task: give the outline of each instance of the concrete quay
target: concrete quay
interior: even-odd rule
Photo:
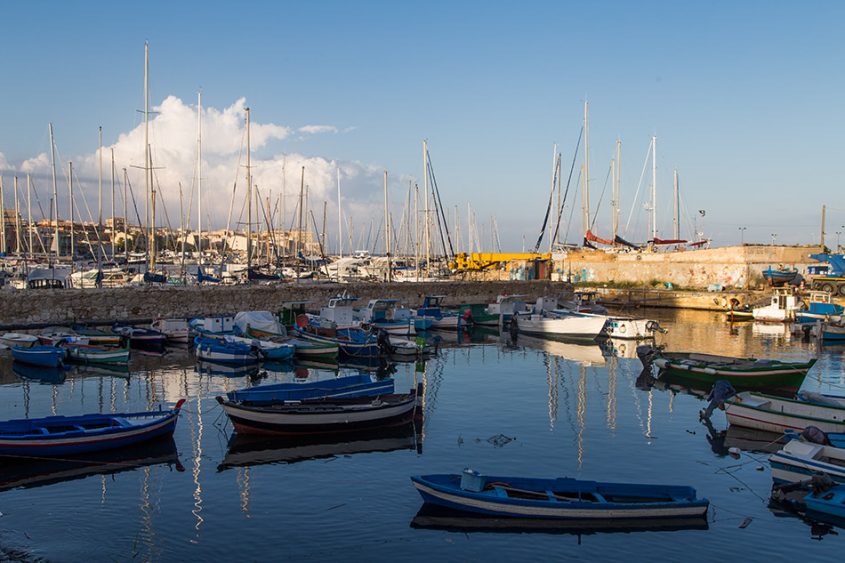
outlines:
[[[461,281],[418,283],[397,283],[365,282],[344,284],[328,283],[290,283],[274,285],[241,285],[170,287],[138,287],[109,289],[9,290],[0,291],[0,329],[31,328],[74,323],[109,324],[116,322],[143,322],[158,318],[188,318],[210,315],[232,315],[240,311],[253,310],[277,311],[283,302],[303,300],[310,302],[309,309],[317,310],[331,298],[345,291],[360,299],[359,306],[364,307],[370,298],[396,298],[410,306],[418,306],[426,295],[446,295],[445,305],[458,305],[468,303],[492,303],[499,294],[520,294],[532,301],[541,296],[555,296],[562,299],[571,298],[571,284],[546,280],[529,281]]]

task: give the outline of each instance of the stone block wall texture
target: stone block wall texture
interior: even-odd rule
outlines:
[[[0,325],[7,327],[43,326],[51,324],[64,325],[74,322],[105,323],[116,321],[139,321],[165,317],[184,318],[211,315],[229,315],[248,310],[264,310],[277,311],[284,301],[305,300],[310,302],[309,309],[317,310],[331,298],[344,291],[359,298],[358,306],[364,307],[370,298],[398,298],[410,307],[418,306],[426,295],[446,295],[446,305],[494,302],[499,294],[523,294],[532,300],[545,295],[566,298],[571,296],[571,286],[565,283],[541,280],[537,281],[474,281],[419,283],[379,283],[250,285],[187,287],[147,287],[104,289],[31,290],[0,290]]]
[[[761,286],[764,281],[761,272],[771,266],[795,267],[804,272],[808,264],[818,264],[809,258],[809,254],[819,252],[819,247],[803,247],[746,245],[744,246],[719,248],[680,252],[654,253],[643,252],[633,253],[613,253],[585,250],[566,253],[563,259],[554,261],[553,271],[570,274],[573,282],[622,283],[647,286],[655,282],[670,283],[678,287],[698,289],[704,289],[713,283],[736,289],[749,289]]]

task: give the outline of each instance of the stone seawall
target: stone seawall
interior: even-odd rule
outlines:
[[[544,295],[566,298],[571,295],[571,286],[565,283],[540,280],[536,281],[511,281],[408,283],[296,284],[187,287],[47,290],[12,290],[0,292],[0,328],[36,327],[54,324],[63,325],[75,322],[106,324],[116,321],[138,322],[161,317],[188,318],[199,316],[232,314],[247,310],[278,310],[283,301],[308,300],[314,310],[344,290],[360,299],[358,305],[362,307],[372,298],[396,298],[411,306],[419,305],[425,295],[446,295],[446,305],[494,302],[499,294],[520,294],[531,300]]]

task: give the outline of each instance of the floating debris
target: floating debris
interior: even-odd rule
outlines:
[[[751,517],[746,517],[740,524],[738,527],[742,529],[746,528],[752,522],[753,518]]]
[[[487,442],[492,444],[496,447],[502,447],[507,444],[516,439],[515,437],[509,437],[501,433],[490,437],[487,440]]]

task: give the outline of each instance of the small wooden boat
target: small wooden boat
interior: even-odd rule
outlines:
[[[62,347],[40,345],[25,348],[17,347],[12,347],[12,355],[15,361],[24,363],[35,366],[46,367],[63,367],[66,354],[66,349]]]
[[[397,394],[383,395],[376,398],[368,397],[348,399],[333,399],[271,404],[267,406],[251,406],[227,400],[219,396],[216,399],[223,407],[238,433],[247,434],[313,434],[339,432],[354,432],[370,429],[405,424],[414,418],[422,394],[421,385],[407,394]]]
[[[370,375],[364,374],[315,381],[282,383],[252,387],[227,393],[228,400],[247,405],[265,405],[290,401],[337,398],[369,397],[394,393],[394,379],[389,379],[374,381]]]
[[[706,514],[709,504],[708,499],[698,499],[694,487],[596,482],[564,478],[545,479],[478,475],[475,471],[465,470],[463,474],[445,474],[414,476],[411,480],[425,502],[455,510],[492,516],[535,519],[610,520],[636,518],[658,518],[698,516]]]
[[[728,310],[726,314],[726,318],[728,322],[749,322],[754,320],[753,312],[749,307],[744,309],[732,309]]]
[[[227,342],[246,345],[252,347],[252,349],[258,352],[262,359],[273,361],[281,361],[289,359],[293,357],[295,353],[295,346],[288,343],[273,342],[268,340],[262,340],[255,338],[247,338],[231,335],[227,335],[222,338]]]
[[[415,318],[425,319],[431,321],[430,328],[444,330],[458,330],[471,323],[471,319],[469,316],[465,317],[456,313],[447,312],[442,310],[442,304],[446,297],[445,295],[430,295],[425,297],[422,306],[415,313]]]
[[[178,343],[188,343],[190,330],[187,320],[183,319],[156,319],[151,323],[150,328],[164,334],[168,341]]]
[[[38,336],[20,333],[8,332],[0,336],[0,344],[8,348],[16,347],[21,348],[28,348],[36,345],[39,341]]]
[[[732,425],[744,426],[770,432],[783,433],[787,429],[803,430],[808,426],[816,426],[824,432],[845,432],[845,408],[834,405],[809,402],[750,392],[742,392],[726,402],[726,414],[728,422]]]
[[[74,333],[80,336],[86,337],[90,345],[111,346],[121,346],[124,340],[124,337],[112,331],[97,329],[83,325],[75,324],[71,326]]]
[[[313,343],[337,346],[341,355],[354,358],[367,357],[378,357],[383,354],[375,336],[371,335],[360,329],[351,328],[339,329],[326,329],[307,324],[303,324],[295,329],[297,336],[302,339]]]
[[[128,364],[130,356],[130,348],[118,348],[98,346],[69,344],[64,346],[67,350],[68,358],[72,361],[81,363],[100,364],[120,364],[124,365]]]
[[[23,419],[0,422],[0,455],[5,456],[43,457],[72,455],[105,450],[132,445],[158,437],[172,435],[184,400],[183,398],[171,410],[129,413],[99,414],[89,414],[77,416],[56,416],[34,419]]]
[[[762,271],[762,274],[765,279],[769,281],[772,286],[781,286],[792,282],[799,278],[800,274],[797,269],[774,268],[770,265],[767,269]]]
[[[687,352],[666,352],[654,348],[654,354],[650,357],[651,363],[660,369],[659,376],[666,373],[692,380],[696,380],[709,384],[721,379],[726,380],[736,387],[749,388],[799,388],[809,370],[817,361],[814,357],[805,362],[797,362],[748,358],[739,358]]]
[[[167,338],[163,333],[153,329],[128,326],[124,326],[116,325],[113,329],[115,333],[125,337],[129,340],[130,347],[135,348],[159,350],[163,348]]]
[[[251,346],[239,343],[201,336],[197,336],[194,340],[196,347],[196,355],[199,360],[224,364],[242,365],[247,364],[253,364],[259,362],[259,355]]]
[[[790,440],[777,452],[769,458],[773,479],[776,483],[791,482],[798,482],[808,479],[814,474],[823,473],[829,476],[834,481],[841,484],[845,484],[845,449],[797,440]]]

